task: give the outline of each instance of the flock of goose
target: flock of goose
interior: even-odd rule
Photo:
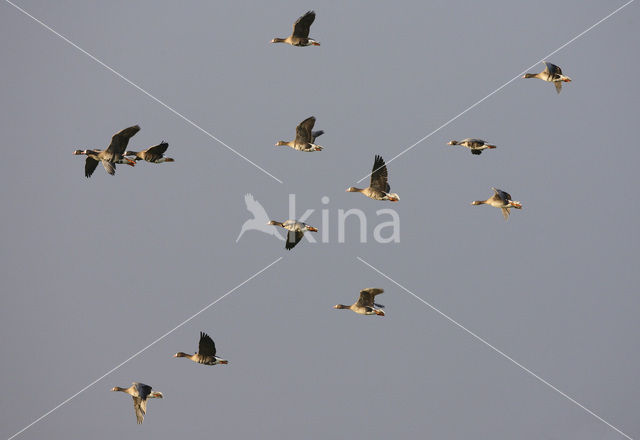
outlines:
[[[86,155],[85,176],[90,177],[101,162],[109,175],[115,175],[116,164],[125,164],[133,167],[140,160],[157,164],[175,160],[164,156],[169,144],[164,142],[139,152],[126,149],[130,140],[140,129],[138,124],[124,129],[114,135],[108,148],[104,150],[96,149],[74,150],[73,155]],[[397,202],[401,199],[396,193],[391,193],[386,164],[381,156],[375,155],[369,186],[365,188],[348,187],[347,192],[358,192],[374,200]],[[275,146],[288,146],[298,151],[309,152],[323,151],[323,147],[315,144],[316,138],[322,135],[323,131],[313,131],[316,120],[312,115],[300,123],[296,128],[296,135],[293,141],[278,141]],[[309,37],[310,27],[315,19],[315,12],[309,10],[294,23],[292,34],[285,38],[274,38],[271,43],[284,43],[299,47],[312,46],[320,46],[319,42]],[[374,302],[376,296],[382,294],[385,290],[378,288],[368,288],[361,290],[357,301],[351,305],[336,304],[334,309],[348,309],[358,314],[384,316],[383,305]],[[147,400],[151,398],[163,398],[163,393],[152,390],[151,386],[134,381],[129,388],[115,387],[111,391],[119,391],[132,395],[137,422],[142,423],[146,412]],[[215,343],[206,333],[200,332],[198,351],[192,355],[182,352],[175,353],[176,358],[185,357],[197,363],[210,366],[221,364],[229,364],[227,360],[217,357]],[[317,228],[295,220],[288,220],[281,222],[272,220],[268,224],[284,228],[288,231],[285,247],[289,251],[299,243],[307,231],[318,232]],[[473,201],[471,205],[481,205],[486,204],[500,209],[506,221],[509,217],[511,208],[522,209],[522,204],[512,199],[511,194],[493,187],[494,194],[486,200]],[[553,83],[558,94],[562,89],[562,83],[571,81],[570,77],[563,75],[561,68],[545,61],[545,69],[539,73],[526,73],[522,78],[537,78]],[[481,139],[468,138],[460,141],[452,140],[447,145],[459,145],[467,148],[475,155],[479,155],[486,149],[493,149],[497,147]]]

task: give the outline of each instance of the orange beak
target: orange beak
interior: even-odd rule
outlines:
[[[316,42],[312,42],[312,45],[316,46],[320,46],[320,43]]]
[[[308,229],[309,231],[318,232],[318,229],[314,227],[308,227]]]

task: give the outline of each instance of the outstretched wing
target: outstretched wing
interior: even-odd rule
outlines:
[[[384,290],[379,288],[367,288],[360,291],[360,295],[358,301],[356,305],[360,307],[374,307],[374,302],[375,296],[380,294],[384,292]]]
[[[299,124],[296,128],[296,143],[310,143],[312,140],[312,130],[315,123],[315,117],[312,116],[306,119]]]
[[[562,88],[562,81],[554,81],[555,88],[558,94],[561,92]]]
[[[215,344],[211,337],[204,332],[200,332],[200,338],[198,352],[200,355],[207,356],[215,356],[216,350]]]
[[[285,249],[290,250],[298,244],[298,243],[302,238],[304,234],[303,231],[289,231],[287,235],[287,240],[285,245]]]
[[[131,383],[134,387],[136,391],[137,395],[136,397],[139,397],[145,401],[150,394],[152,390],[152,387],[148,385],[142,383],[136,382]]]
[[[154,162],[162,158],[167,149],[169,144],[163,141],[159,144],[151,147],[144,151],[145,160],[152,162]]]
[[[85,177],[89,178],[92,175],[96,168],[99,162],[91,157],[87,156],[85,163]]]
[[[505,220],[508,220],[510,213],[510,209],[508,208],[503,208],[505,207],[501,208],[502,213]]]
[[[384,161],[381,156],[377,155],[375,157],[370,183],[370,187],[381,191],[388,192],[390,191],[390,186],[388,183],[388,175],[386,165]]]
[[[505,203],[507,203],[510,199],[511,201],[511,195],[508,193],[499,189],[493,188],[492,188],[496,195]]]
[[[295,22],[293,26],[293,37],[308,38],[311,24],[315,21],[315,11],[308,11]]]
[[[138,424],[142,424],[146,413],[146,400],[144,400],[138,397],[133,397],[134,410],[135,410],[137,421]]]
[[[558,77],[562,74],[562,71],[560,67],[554,64],[544,61],[543,62],[546,67],[545,69],[551,76],[554,79]]]
[[[114,135],[113,136],[110,144],[106,151],[112,154],[120,154],[120,155],[124,153],[128,144],[129,139],[137,133],[140,129],[139,125],[135,125],[124,129]]]

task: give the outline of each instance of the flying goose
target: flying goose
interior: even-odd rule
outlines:
[[[293,26],[293,31],[291,35],[286,38],[273,38],[271,42],[274,43],[286,43],[291,45],[300,47],[313,45],[318,47],[320,43],[309,37],[310,27],[315,19],[315,11],[308,11],[295,22]]]
[[[385,162],[380,155],[376,155],[375,158],[369,187],[362,189],[354,187],[347,188],[346,192],[359,192],[372,199],[377,200],[388,200],[394,202],[399,201],[399,196],[395,193],[389,193],[390,189],[390,185],[388,183],[388,174]]]
[[[385,291],[380,288],[367,288],[360,291],[360,294],[357,302],[349,306],[341,304],[337,304],[332,308],[339,309],[349,309],[356,313],[364,315],[376,315],[383,316],[385,315],[384,311],[374,307],[384,308],[384,306],[374,302],[375,296],[383,293]]]
[[[310,231],[317,232],[318,230],[317,228],[310,226],[305,223],[292,220],[287,220],[283,223],[276,221],[271,220],[268,224],[282,227],[288,230],[287,239],[285,245],[285,249],[290,250],[297,245],[297,243],[301,240],[303,236],[305,231]]]
[[[146,411],[147,399],[152,398],[163,398],[163,394],[161,392],[153,391],[151,386],[137,382],[133,382],[129,388],[114,387],[111,391],[122,391],[132,396],[134,404],[134,407],[138,424],[142,424]]]
[[[200,336],[198,352],[192,355],[187,354],[183,352],[179,352],[174,355],[175,358],[185,357],[190,359],[195,362],[206,365],[228,364],[228,361],[216,356],[216,349],[214,341],[205,332],[200,332]]]
[[[472,154],[476,155],[480,155],[484,149],[495,149],[496,147],[495,145],[489,144],[485,141],[480,139],[472,138],[467,138],[460,141],[452,140],[448,142],[448,145],[460,145],[469,148]]]
[[[522,78],[538,78],[548,82],[553,82],[555,86],[556,90],[558,94],[562,91],[562,82],[572,82],[571,78],[562,74],[562,71],[560,67],[549,62],[543,61],[546,67],[542,72],[535,74],[529,73],[525,73]]]
[[[87,155],[85,166],[85,175],[87,178],[91,176],[95,170],[100,161],[109,175],[115,175],[115,163],[124,163],[133,166],[136,162],[123,156],[123,154],[126,149],[129,139],[137,133],[140,129],[139,125],[135,125],[124,129],[114,135],[109,146],[106,150],[100,150],[96,149],[92,150],[74,150],[73,155]]]
[[[510,208],[522,209],[522,205],[520,202],[512,200],[511,195],[508,193],[498,189],[492,187],[491,189],[494,191],[494,195],[488,199],[484,201],[474,201],[470,204],[474,205],[478,205],[487,204],[496,208],[500,208],[506,221],[508,220],[510,213]]]
[[[169,145],[169,144],[163,141],[159,144],[151,147],[147,149],[140,152],[129,150],[124,153],[125,156],[134,156],[134,161],[144,160],[148,162],[155,163],[174,162],[174,159],[163,156]]]
[[[312,131],[316,120],[315,117],[311,116],[300,123],[296,128],[296,138],[292,141],[279,141],[274,145],[279,146],[288,146],[297,150],[306,152],[321,151],[324,147],[314,144],[316,138],[324,133],[324,131]]]

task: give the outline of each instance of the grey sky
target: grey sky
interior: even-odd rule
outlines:
[[[3,135],[0,270],[2,284],[0,436],[5,439],[280,256],[280,262],[22,434],[19,438],[173,438],[186,434],[232,438],[367,438],[620,439],[617,433],[495,353],[356,260],[359,255],[634,438],[639,437],[638,244],[637,166],[640,156],[636,143],[639,11],[637,1],[549,59],[573,79],[558,96],[550,83],[519,79],[388,166],[392,190],[402,198],[394,205],[343,192],[370,170],[375,153],[389,159],[621,5],[623,1],[444,1],[370,2],[140,2],[20,1],[19,5],[285,182],[274,181],[9,5],[0,1],[0,125]],[[166,139],[175,164],[119,166],[115,178],[98,168],[91,179],[84,179],[84,159],[70,155],[75,148],[105,147],[113,133],[134,123],[142,127],[129,147],[148,147]],[[250,230],[235,244],[242,223],[250,217],[243,200],[251,192],[275,220],[287,218],[289,193],[295,193],[299,212],[316,208],[307,223],[330,228],[331,243],[301,243],[289,253],[275,237]],[[370,238],[378,209],[394,207],[402,218],[400,244],[359,243],[356,221],[347,226],[347,243],[337,244],[337,210],[353,207],[368,212]],[[150,402],[144,425],[136,425],[130,397],[108,391],[137,379],[165,393],[165,399]],[[305,154],[273,144],[293,137],[295,125],[310,114],[316,116],[324,152]],[[384,287],[385,318],[359,316],[330,306],[352,301],[361,287]],[[310,8],[318,14],[310,34],[323,45],[303,49],[268,42],[289,33],[293,20]],[[171,355],[196,349],[199,330],[209,332],[229,366],[203,367]],[[491,185],[507,190],[525,206],[505,223],[498,209],[468,205],[491,195]],[[481,137],[499,146],[478,156],[445,142],[466,137]],[[323,226],[320,209],[329,209],[330,224]]]

